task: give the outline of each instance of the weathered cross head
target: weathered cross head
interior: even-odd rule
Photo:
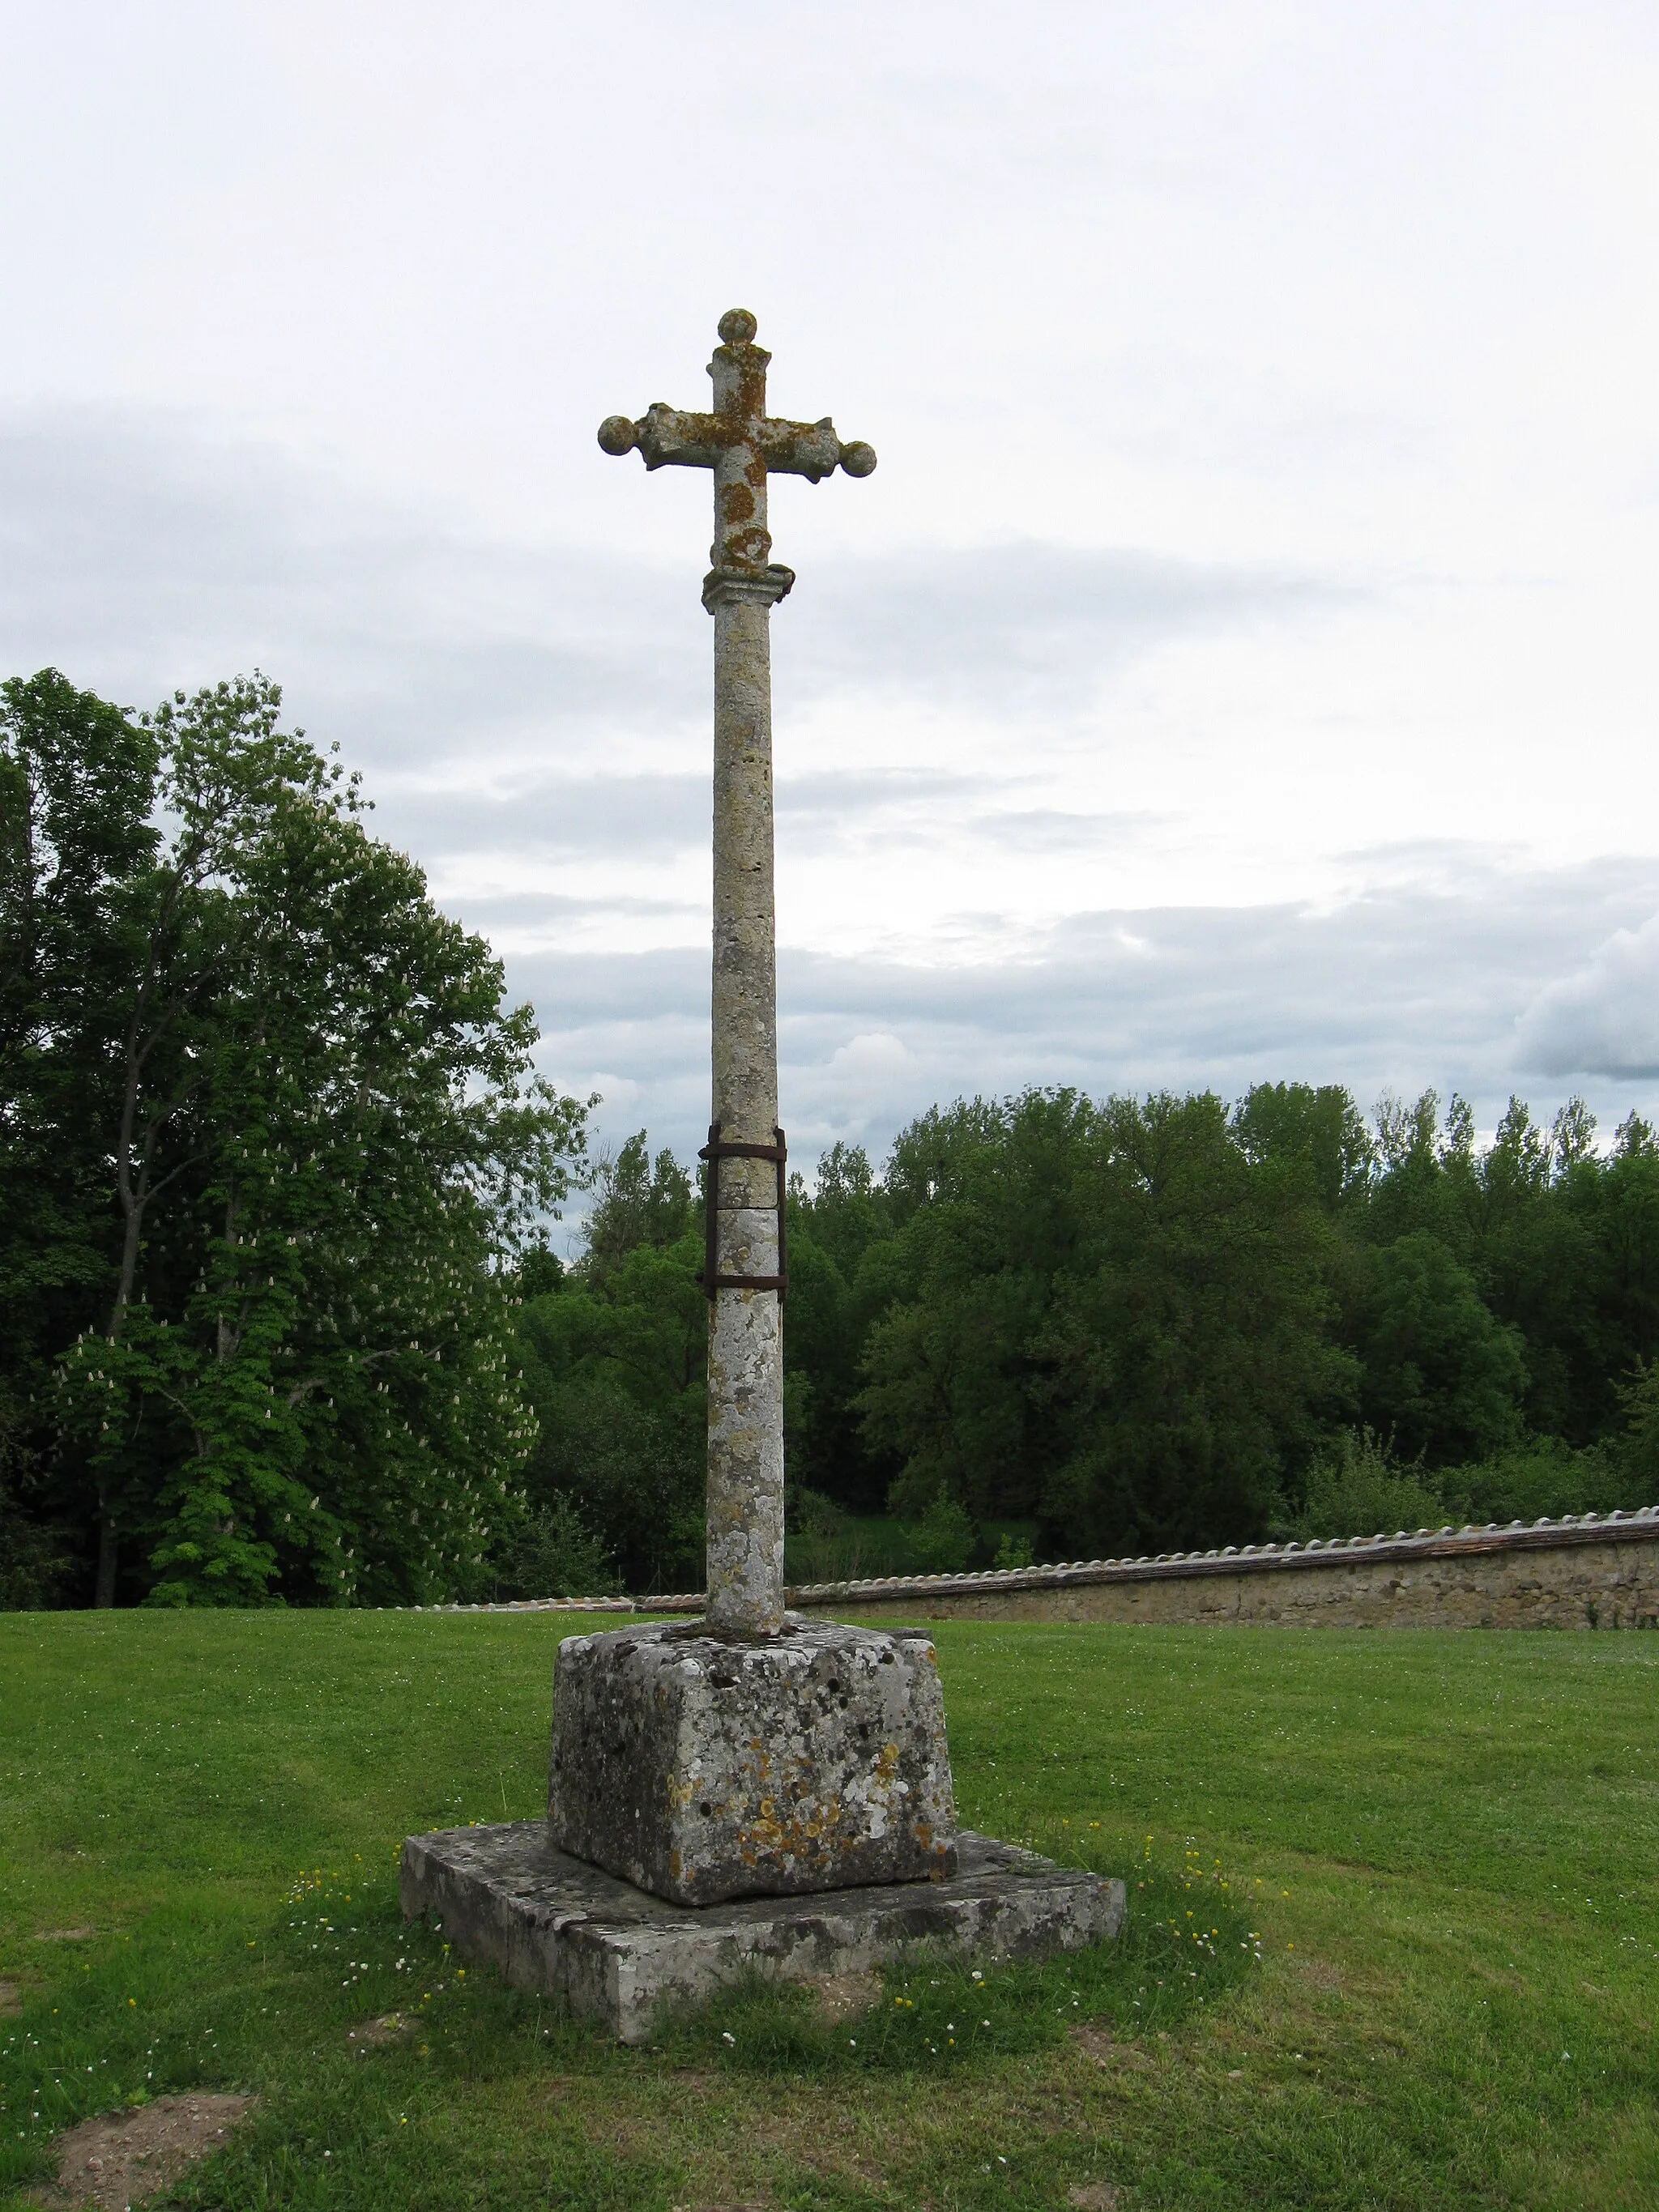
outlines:
[[[816,483],[838,467],[856,478],[872,472],[878,457],[867,443],[842,443],[829,416],[811,424],[769,417],[766,412],[766,373],[771,355],[755,343],[756,318],[745,310],[733,309],[720,319],[720,340],[708,368],[714,386],[712,412],[691,412],[654,402],[639,422],[617,415],[606,419],[597,434],[602,449],[617,457],[638,448],[650,470],[666,465],[707,468],[714,471],[715,537],[710,553],[714,574],[709,581],[769,575],[786,591],[793,579],[789,571],[769,567],[772,542],[767,526],[767,482],[770,472],[798,474]]]

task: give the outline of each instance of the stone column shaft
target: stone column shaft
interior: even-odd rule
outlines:
[[[737,577],[715,572],[706,592],[715,624],[712,1116],[724,1140],[772,1146],[778,1121],[769,639],[769,611],[787,584],[766,574]],[[747,1635],[775,1633],[784,1618],[781,1300],[775,1291],[720,1288],[710,1303],[708,1407],[707,1613],[713,1626]],[[716,1247],[720,1274],[776,1275],[780,1270],[776,1167],[771,1160],[720,1159]]]

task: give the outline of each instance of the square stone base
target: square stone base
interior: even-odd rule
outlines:
[[[564,1850],[678,1905],[707,1905],[742,1895],[784,1895],[949,1875],[956,1870],[955,1817],[940,1686],[932,1641],[923,1631],[879,1632],[791,1616],[781,1635],[748,1641],[712,1634],[703,1622],[638,1626],[563,1640],[556,1661],[549,1815],[552,1841]]]
[[[925,1942],[980,1959],[1035,1957],[1115,1936],[1124,1917],[1125,1886],[966,1831],[957,1837],[958,1867],[952,1877],[787,1898],[750,1898],[695,1910],[668,1903],[558,1850],[542,1821],[432,1832],[404,1842],[400,1886],[405,1917],[431,1913],[459,1954],[494,1963],[513,1985],[555,1994],[629,2044],[647,2040],[659,2006],[702,1999],[747,1966],[799,1980],[868,1970]]]

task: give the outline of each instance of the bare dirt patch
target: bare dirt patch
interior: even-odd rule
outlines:
[[[1310,1955],[1302,1961],[1298,1969],[1300,1978],[1312,1986],[1324,1991],[1338,1991],[1345,1987],[1346,1978],[1341,1968],[1334,1962]]]
[[[758,2153],[804,2166],[817,2177],[856,2181],[867,2188],[880,2188],[885,2182],[884,2133],[863,2110],[839,2108],[834,2102],[811,2092],[797,2097],[779,2097],[745,2114],[742,2124],[745,2141]]]
[[[348,2032],[349,2037],[360,2049],[380,2046],[399,2039],[410,2032],[413,2024],[406,2014],[394,2011],[372,2020]]]
[[[702,2095],[685,2096],[686,2077],[678,2074],[663,2077],[664,2088],[672,2088],[647,2112],[619,2116],[612,2106],[596,2103],[586,2116],[590,2140],[630,2158],[659,2155],[665,2139],[672,2140],[688,2162],[683,2212],[774,2212],[775,2187],[766,2170],[775,2163],[805,2168],[816,2178],[878,2191],[885,2187],[883,2132],[865,2110],[848,2110],[815,2090],[793,2093],[779,2085],[750,2096],[727,2077],[703,2075],[696,2087],[720,2096],[720,2105],[712,2115]]]
[[[21,2011],[21,1992],[20,1985],[13,1980],[0,1980],[0,2015],[15,2014]]]
[[[823,2012],[831,2019],[860,2016],[870,2011],[879,2002],[884,1990],[881,1975],[872,1971],[815,1978],[811,1983]]]
[[[1115,2041],[1108,2029],[1095,2023],[1082,2023],[1072,2028],[1068,2038],[1074,2046],[1099,2066],[1121,2068],[1133,2071],[1156,2070],[1157,2061],[1130,2045]]]
[[[57,2138],[58,2186],[37,2193],[35,2202],[44,2208],[94,2208],[94,2212],[122,2212],[170,2187],[196,2162],[220,2147],[254,2101],[249,2095],[204,2094],[158,2099],[148,2106],[86,2121]]]
[[[77,1926],[53,1930],[38,1931],[34,1940],[45,1942],[89,1941],[95,1934],[95,1930],[89,1926]]]
[[[1067,2192],[1067,2203],[1080,2212],[1117,2212],[1121,2193],[1115,2185],[1104,2182],[1073,2185]]]

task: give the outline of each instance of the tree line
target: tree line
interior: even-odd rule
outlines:
[[[416,866],[370,834],[358,781],[283,720],[274,685],[240,678],[133,715],[48,672],[0,685],[0,1604],[347,1604],[694,1585],[701,1579],[706,1318],[698,1181],[641,1131],[611,1156],[588,1158],[588,1109],[536,1077],[532,1011],[510,1006],[490,949],[434,907]],[[788,1186],[790,1279],[784,1328],[792,1574],[1138,1552],[1659,1500],[1659,1144],[1634,1113],[1604,1143],[1577,1100],[1542,1127],[1517,1100],[1484,1146],[1462,1100],[1385,1101],[1368,1120],[1345,1089],[1282,1083],[1245,1095],[1091,1098],[1061,1088],[929,1110],[901,1133],[884,1164],[841,1145]],[[559,1259],[549,1221],[578,1186],[589,1198],[580,1257]]]
[[[793,1573],[844,1566],[861,1517],[886,1513],[911,1532],[908,1560],[864,1552],[866,1565],[960,1565],[995,1557],[988,1532],[1025,1529],[1024,1556],[1093,1557],[1461,1520],[1551,1515],[1659,1502],[1659,1143],[1634,1113],[1602,1150],[1583,1103],[1571,1100],[1545,1128],[1515,1099],[1490,1144],[1479,1146],[1466,1102],[1385,1100],[1369,1121],[1341,1086],[1258,1085],[1232,1106],[1213,1094],[1092,1099],[1063,1088],[928,1111],[901,1133],[879,1173],[860,1149],[832,1146],[811,1183],[791,1177],[784,1343]],[[650,1158],[643,1132],[599,1167],[586,1255],[574,1268],[532,1255],[519,1327],[542,1431],[530,1465],[532,1494],[583,1515],[634,1588],[695,1581],[701,1490],[702,1303],[697,1191],[669,1152]]]

